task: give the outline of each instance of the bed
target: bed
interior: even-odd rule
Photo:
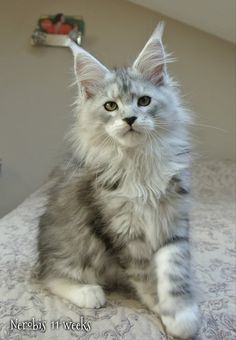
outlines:
[[[140,304],[134,300],[113,294],[109,297],[106,307],[95,310],[81,309],[68,302],[50,294],[40,286],[34,278],[35,263],[37,257],[36,242],[38,219],[44,209],[47,199],[45,186],[28,198],[14,210],[0,220],[0,340],[39,339],[102,339],[127,339],[150,340],[169,339],[157,317],[148,311]],[[193,181],[192,226],[192,246],[193,250],[192,263],[193,273],[198,299],[202,314],[201,328],[196,339],[231,340],[236,339],[236,307],[235,303],[236,287],[235,249],[234,244],[236,231],[235,226],[236,217],[235,196],[235,164],[231,162],[206,161],[196,163],[193,167]]]

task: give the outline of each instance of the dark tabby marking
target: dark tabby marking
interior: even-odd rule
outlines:
[[[189,194],[189,191],[183,187],[179,186],[177,189],[177,193],[181,195]]]
[[[82,206],[86,203],[89,210],[88,218],[86,222],[87,225],[95,236],[102,241],[108,254],[116,256],[121,251],[123,246],[122,243],[119,243],[117,238],[114,238],[109,231],[108,227],[110,222],[104,218],[101,207],[100,207],[98,202],[95,197],[95,193],[93,185],[94,185],[94,177],[92,177],[80,184],[80,186],[78,189],[77,200],[78,198],[78,206]],[[92,214],[90,213],[91,209],[93,212]]]
[[[176,296],[187,295],[191,295],[191,290],[189,282],[190,278],[190,274],[185,272],[183,275],[183,272],[181,276],[173,274],[169,274],[169,278],[173,283],[173,287],[170,291],[171,295]]]
[[[177,236],[174,236],[170,238],[165,240],[165,243],[164,241],[163,246],[166,246],[174,243],[183,242],[188,242],[189,240],[190,239],[186,236],[181,236],[175,235]]]

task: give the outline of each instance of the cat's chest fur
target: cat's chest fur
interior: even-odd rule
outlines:
[[[170,177],[169,175],[156,176],[139,178],[140,177],[127,177],[123,183],[114,188],[102,190],[100,194],[101,201],[103,202],[103,212],[106,218],[109,222],[110,229],[116,234],[118,238],[128,243],[130,241],[135,240],[140,238],[145,239],[145,243],[155,252],[158,248],[162,240],[163,231],[162,226],[165,222],[165,217],[162,212],[165,205],[171,203],[163,203],[163,197],[165,197]]]
[[[128,241],[130,240],[137,239],[144,236],[146,240],[151,246],[154,251],[157,247],[158,243],[158,200],[157,200],[155,209],[149,202],[144,202],[141,196],[140,197],[129,199],[126,197],[115,197],[110,194],[105,208],[105,214],[109,216],[110,224],[111,227],[114,232],[120,235],[120,237]]]

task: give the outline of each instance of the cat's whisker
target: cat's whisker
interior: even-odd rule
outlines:
[[[208,128],[215,129],[222,132],[228,133],[229,131],[223,128],[222,128],[215,126],[206,124],[202,124],[196,123],[192,122],[194,123],[189,123],[190,126],[195,126],[199,127]]]
[[[161,129],[165,131],[170,132],[170,129],[165,128],[162,124],[158,124],[156,127],[159,129]]]
[[[214,129],[224,132],[228,133],[227,132],[229,131],[223,128],[207,124],[198,123],[194,121],[188,121],[185,123],[189,126],[194,126],[206,128],[210,128]],[[178,123],[182,124],[183,123],[182,120],[178,120],[174,119],[171,121],[174,123]],[[167,126],[169,125],[166,123],[160,123]]]

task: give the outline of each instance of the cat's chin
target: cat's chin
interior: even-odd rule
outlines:
[[[118,142],[123,146],[130,147],[134,147],[139,145],[143,143],[145,139],[145,136],[141,133],[137,131],[131,131],[131,130],[127,132],[122,136],[117,138]]]

